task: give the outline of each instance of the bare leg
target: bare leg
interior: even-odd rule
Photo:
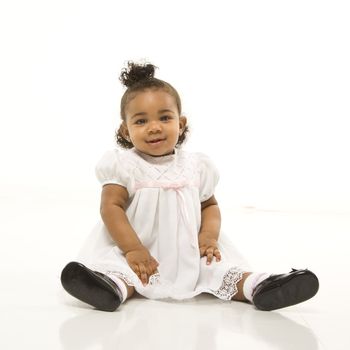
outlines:
[[[127,285],[123,280],[123,282],[125,285],[127,289],[127,296],[126,300],[130,298],[131,298],[135,291],[135,288],[131,286]]]
[[[241,301],[249,301],[244,297],[243,290],[243,286],[246,279],[251,273],[252,272],[246,272],[248,273],[244,273],[243,276],[242,280],[237,283],[237,287],[238,291],[232,298],[232,300]]]

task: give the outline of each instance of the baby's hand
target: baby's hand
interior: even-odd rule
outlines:
[[[214,239],[210,238],[206,238],[205,235],[199,235],[199,243],[200,255],[201,257],[206,256],[207,256],[207,265],[211,264],[212,261],[214,256],[215,256],[217,262],[221,260],[221,255],[217,245],[217,241]]]
[[[153,274],[158,272],[157,268],[159,264],[150,254],[147,248],[141,245],[139,247],[126,253],[125,255],[127,262],[130,267],[137,275],[143,284],[144,285],[148,284],[149,278]]]

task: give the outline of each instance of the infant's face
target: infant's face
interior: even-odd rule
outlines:
[[[129,101],[126,107],[126,124],[127,130],[126,132],[129,136],[132,143],[136,149],[146,154],[154,156],[160,156],[172,153],[177,142],[186,125],[186,118],[179,115],[174,97],[162,90],[145,90],[147,91],[137,93],[135,97]]]

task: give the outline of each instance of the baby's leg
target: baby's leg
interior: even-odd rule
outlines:
[[[135,288],[133,286],[129,286],[128,284],[123,281],[122,280],[122,284],[123,282],[126,288],[127,292],[126,300],[132,297],[135,291]]]
[[[247,278],[251,273],[252,272],[246,272],[245,274],[244,272],[242,279],[237,283],[237,287],[238,291],[237,292],[232,298],[232,300],[241,301],[248,301],[248,299],[244,296],[243,289],[243,288],[245,281]]]
[[[128,285],[126,282],[126,281],[116,274],[112,272],[107,272],[107,274],[106,274],[117,286],[121,292],[123,297],[122,303],[123,302],[132,297],[135,291],[135,289],[132,285]]]

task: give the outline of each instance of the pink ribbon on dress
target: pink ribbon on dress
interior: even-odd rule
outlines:
[[[143,188],[156,188],[171,189],[178,190],[187,186],[192,186],[199,187],[198,183],[194,181],[184,181],[169,183],[170,182],[152,181],[146,181],[142,182],[137,182],[134,187],[135,191],[136,191]]]
[[[135,185],[135,191],[144,188],[160,188],[172,190],[176,191],[176,193],[179,199],[180,207],[180,211],[185,224],[186,229],[190,233],[190,229],[191,225],[188,214],[186,208],[186,202],[185,197],[181,190],[185,187],[191,185],[197,187],[199,187],[198,183],[190,181],[185,181],[170,183],[163,182],[157,181],[148,181],[144,182],[140,182]],[[197,243],[191,242],[191,245],[197,249]],[[190,235],[191,241],[193,240]]]

